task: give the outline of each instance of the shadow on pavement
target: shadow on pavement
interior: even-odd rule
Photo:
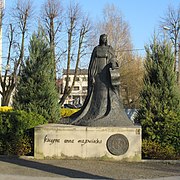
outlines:
[[[66,168],[62,167],[58,167],[53,165],[45,164],[33,161],[22,159],[14,157],[10,157],[4,156],[2,157],[0,157],[0,161],[15,164],[21,166],[30,168],[43,171],[46,172],[51,173],[68,177],[73,178],[80,178],[97,179],[110,179],[105,177],[95,175],[80,171]]]

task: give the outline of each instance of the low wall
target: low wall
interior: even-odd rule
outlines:
[[[95,158],[119,160],[134,161],[141,161],[141,129],[139,126],[129,127],[128,128],[124,127],[93,127],[77,126],[57,124],[48,124],[46,125],[42,125],[35,127],[35,135],[34,154],[35,158],[39,159],[46,158]]]

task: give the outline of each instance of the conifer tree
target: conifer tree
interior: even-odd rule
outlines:
[[[51,60],[51,52],[47,42],[40,29],[37,34],[35,32],[32,36],[30,40],[29,51],[29,57],[26,61],[21,73],[19,82],[16,89],[13,105],[15,109],[23,109],[23,110],[35,112],[42,115],[50,122],[57,122],[60,116],[58,100],[58,95],[56,87],[54,80],[54,67]]]
[[[165,42],[159,42],[155,37],[153,42],[150,46],[146,46],[146,58],[145,67],[144,86],[142,90],[140,95],[141,99],[140,108],[136,119],[142,126],[143,139],[150,140],[158,143],[162,145],[162,146],[171,145],[179,152],[180,140],[180,120],[179,109],[180,111],[179,104],[179,96],[177,90],[175,74],[174,69],[174,56],[171,51],[171,47]]]

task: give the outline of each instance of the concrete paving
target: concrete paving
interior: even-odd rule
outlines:
[[[9,175],[0,175],[0,179],[5,180],[58,180],[62,179],[69,180],[74,178],[60,177],[35,177],[23,176],[15,175],[17,176]],[[180,176],[176,176],[172,177],[164,177],[160,178],[146,179],[147,180],[179,180],[180,178]],[[136,179],[139,180],[145,180],[143,179]]]
[[[50,160],[36,160],[32,157],[23,157],[19,158],[15,157],[0,156],[0,180],[46,180],[69,179],[76,179],[74,178],[83,179],[113,179],[144,180],[142,179],[151,180],[149,179],[158,180],[180,180],[180,161],[153,161],[131,162],[121,162],[93,160],[79,160],[81,159],[57,160],[54,159]]]

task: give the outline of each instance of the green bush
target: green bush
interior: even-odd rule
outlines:
[[[143,140],[142,145],[142,157],[145,159],[159,159],[163,160],[168,159],[180,159],[180,157],[178,157],[178,155],[175,150],[173,146],[169,145],[164,146],[159,143],[158,143],[154,141],[148,140]]]
[[[32,112],[27,112],[20,110],[22,111],[16,111],[0,112],[0,154],[13,155],[19,155],[17,156],[23,155],[27,155],[33,153],[33,138],[34,140],[33,133],[33,128],[38,125],[43,124],[47,122],[43,116]]]

